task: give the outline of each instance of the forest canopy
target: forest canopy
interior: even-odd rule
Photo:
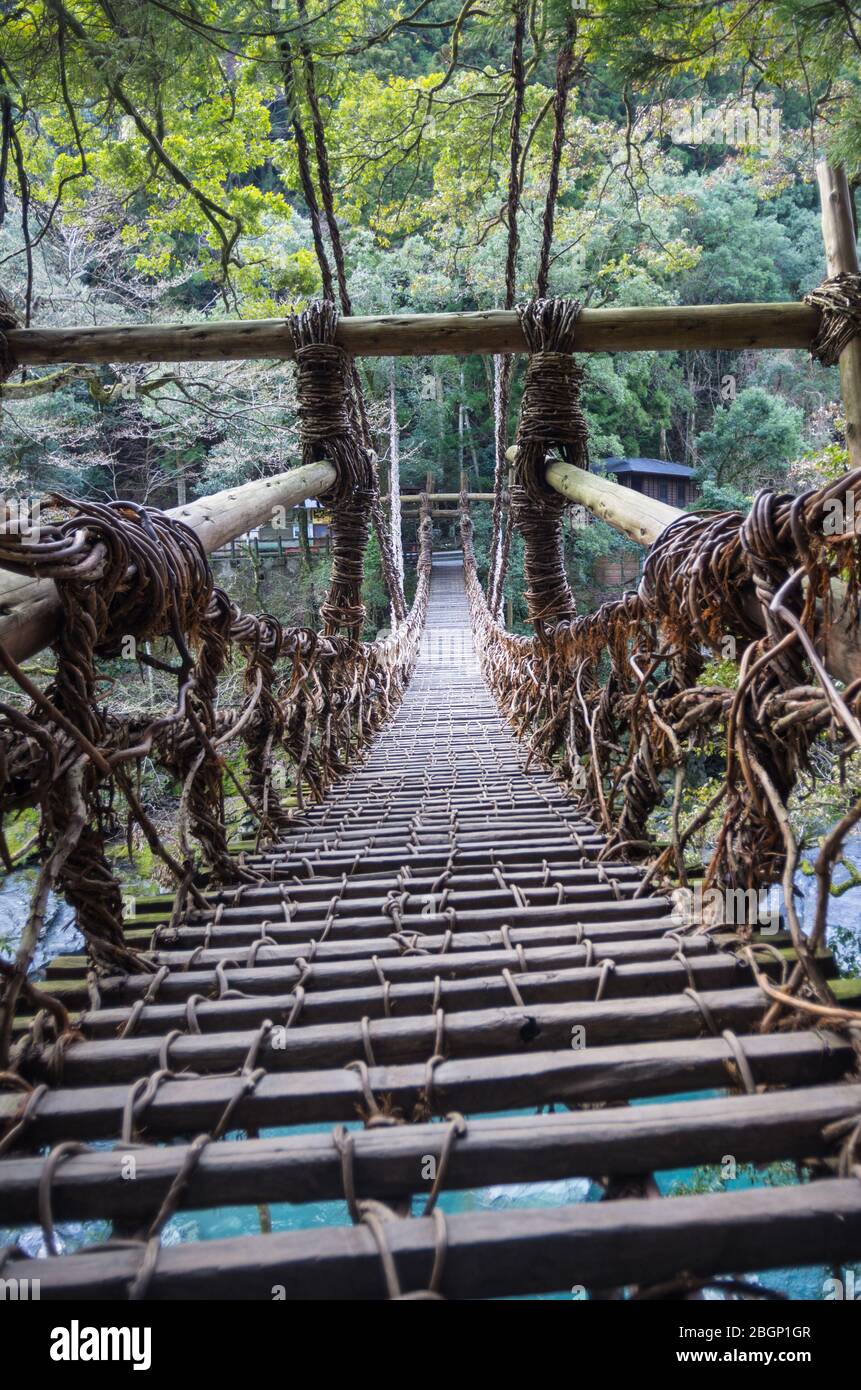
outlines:
[[[821,154],[845,163],[853,191],[861,174],[861,10],[819,2],[701,4],[683,0],[432,0],[394,4],[336,0],[39,0],[0,14],[0,283],[24,322],[42,325],[280,317],[328,289],[318,253],[335,273],[334,238],[342,244],[350,304],[355,313],[480,309],[533,295],[554,136],[554,96],[562,64],[566,100],[548,288],[592,306],[796,300],[825,274],[813,164]],[[53,488],[169,504],[187,488],[205,490],[289,466],[297,454],[291,378],[282,364],[238,362],[17,373],[2,388],[1,486],[5,491]],[[828,476],[845,465],[836,372],[812,366],[801,351],[644,353],[588,357],[584,394],[593,458],[638,455],[690,465],[709,504],[742,505],[758,486]],[[465,467],[478,489],[491,486],[494,466],[494,364],[485,358],[362,362],[369,412],[382,465],[396,449],[407,488],[432,471],[451,486]],[[585,571],[607,539],[573,537],[570,561]],[[509,436],[520,389],[514,375]]]

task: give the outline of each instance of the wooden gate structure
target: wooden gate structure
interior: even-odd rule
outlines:
[[[183,812],[204,850],[207,874],[177,863],[177,893],[139,901],[117,937],[99,915],[98,844],[68,887],[83,919],[89,954],[53,960],[42,983],[5,965],[7,1055],[0,1093],[0,1225],[42,1225],[45,1253],[31,1258],[17,1244],[0,1252],[0,1278],[39,1279],[43,1298],[481,1298],[586,1290],[593,1297],[692,1297],[711,1283],[739,1296],[764,1295],[743,1276],[775,1266],[847,1263],[861,1257],[859,982],[839,981],[815,931],[812,956],[798,935],[684,919],[669,892],[673,866],[685,875],[682,837],[648,855],[633,835],[645,767],[650,796],[682,755],[658,759],[656,733],[688,724],[641,672],[636,624],[659,625],[668,542],[692,519],[558,460],[544,474],[548,493],[583,504],[653,550],[643,600],[521,640],[502,632],[474,569],[467,495],[461,495],[463,551],[431,555],[430,498],[424,499],[416,599],[388,637],[364,648],[331,632],[285,634],[223,606],[202,637],[205,654],[182,689],[196,742],[163,753],[184,783]],[[82,505],[76,523],[29,551],[26,537],[4,546],[0,656],[34,702],[3,743],[5,795],[25,805],[25,766],[52,818],[44,887],[60,878],[104,809],[98,777],[120,776],[130,736],[70,715],[73,681],[46,700],[18,665],[48,642],[71,664],[69,584],[98,589],[110,549],[107,512]],[[781,690],[787,748],[801,707],[815,734],[831,730],[842,753],[857,746],[860,661],[854,529],[830,562],[809,550],[823,507],[818,494],[802,510],[770,504],[787,554],[803,532],[808,549],[786,570],[804,601],[790,602],[782,576],[724,568],[742,649],[742,684],[793,647],[805,674]],[[577,325],[577,350],[812,345],[825,319],[815,304],[584,311]],[[139,509],[109,519],[147,542],[123,555],[111,604],[151,581],[148,555],[185,537],[206,582],[204,554],[284,507],[339,486],[338,467],[320,457],[289,473],[186,505],[170,519]],[[285,323],[234,323],[175,328],[9,329],[4,341],[14,364],[294,355]],[[516,313],[341,320],[335,340],[349,355],[524,350]],[[654,1174],[732,1159],[737,1164],[792,1160],[805,1167],[797,1186],[662,1198]],[[262,827],[253,843],[229,846],[210,809],[220,795],[222,746],[241,735],[248,742],[249,798]],[[498,1210],[452,1210],[451,1193],[579,1178],[602,1184],[604,1200]],[[609,701],[581,683],[611,653],[610,691],[634,667],[621,820],[613,814],[619,776],[601,777]],[[161,1235],[176,1212],[226,1206],[257,1207],[261,1234],[170,1244]],[[214,705],[216,633],[248,655],[247,702],[220,722]],[[345,1201],[350,1220],[273,1232],[273,1204]],[[851,334],[840,355],[852,463],[858,467],[861,345]],[[831,274],[849,274],[844,200],[830,198],[827,169],[823,191]],[[278,805],[268,777],[274,741],[296,764],[297,809]],[[110,1221],[111,1239],[67,1252],[58,1229],[64,1221]],[[179,645],[199,638],[183,588],[163,629]],[[109,654],[119,620],[92,603],[93,653]],[[710,635],[704,615],[680,606],[664,616],[691,632],[689,654]],[[573,749],[591,758],[591,796],[571,797]],[[743,518],[724,518],[718,555],[738,558]],[[732,729],[740,716],[711,692],[708,714]],[[766,882],[791,854],[769,842]],[[283,700],[272,697],[275,661],[289,667]],[[779,829],[785,788],[770,806]]]

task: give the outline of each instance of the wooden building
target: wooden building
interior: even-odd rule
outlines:
[[[596,470],[615,477],[619,484],[666,503],[683,508],[696,500],[697,492],[692,469],[682,464],[649,458],[614,458],[610,457],[596,465]]]

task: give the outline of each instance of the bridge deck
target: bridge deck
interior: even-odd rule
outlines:
[[[103,981],[89,1008],[84,960],[60,965],[68,1003],[80,1006],[82,1039],[54,1056],[49,1088],[30,1097],[0,1096],[0,1119],[21,1118],[17,1141],[0,1163],[0,1224],[16,1225],[103,1217],[115,1221],[114,1241],[96,1250],[28,1260],[11,1251],[2,1274],[41,1279],[42,1296],[376,1298],[433,1288],[447,1297],[490,1297],[584,1288],[594,1292],[801,1263],[832,1264],[861,1254],[861,1189],[855,1177],[660,1200],[653,1173],[697,1165],[811,1158],[826,1151],[823,1129],[859,1114],[861,1086],[845,1082],[854,1058],[847,1040],[814,1032],[758,1035],[763,999],[722,939],[679,936],[666,898],[642,893],[638,868],[598,857],[604,840],[541,770],[528,771],[482,680],[473,649],[459,556],[436,556],[421,658],[397,717],[380,735],[368,758],[274,848],[246,858],[272,881],[213,893],[210,912],[190,911],[174,932],[157,929],[153,953],[159,974]],[[444,1191],[587,1177],[604,1184],[603,1201],[422,1215],[436,1173]],[[173,1211],[248,1204],[260,1208],[261,1234],[161,1246],[159,1233]],[[272,1233],[267,1206],[346,1197],[357,1221]]]

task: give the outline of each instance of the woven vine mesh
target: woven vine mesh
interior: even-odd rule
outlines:
[[[41,690],[1,646],[0,664],[25,699],[0,703],[0,817],[27,807],[39,810],[39,845],[42,868],[17,958],[0,970],[0,1063],[8,1052],[12,1018],[44,925],[47,893],[56,888],[71,902],[96,970],[151,971],[147,957],[128,946],[123,933],[121,888],[106,857],[106,839],[118,831],[120,806],[173,873],[180,909],[203,871],[211,882],[249,880],[255,876],[229,848],[225,823],[225,795],[233,791],[255,823],[258,842],[275,839],[291,819],[282,792],[291,783],[300,814],[307,795],[316,800],[357,759],[398,704],[416,659],[427,603],[430,567],[430,519],[421,520],[417,586],[411,610],[389,636],[363,644],[361,587],[370,508],[369,459],[349,406],[349,359],[329,342],[338,319],[331,306],[321,305],[292,322],[298,342],[300,421],[304,457],[328,457],[338,475],[331,499],[335,555],[321,631],[284,627],[270,615],[247,615],[216,585],[199,538],[185,524],[153,509],[126,502],[99,504],[60,497],[52,499],[62,516],[31,531],[17,529],[8,510],[0,530],[0,567],[31,579],[54,581],[61,610],[51,643],[57,673]],[[155,642],[168,644],[156,664],[176,685],[171,709],[126,718],[106,709],[100,698],[103,663],[128,652]],[[180,788],[177,856],[163,844],[138,792],[144,760],[170,773]],[[242,698],[235,709],[218,706],[219,690],[235,656],[243,665]],[[241,778],[228,767],[226,754],[244,746],[246,774]],[[9,870],[13,861],[0,834],[0,851]]]
[[[508,633],[487,604],[476,567],[466,493],[462,498],[461,528],[470,608],[482,668],[504,716],[529,750],[607,832],[603,857],[624,855],[649,862],[645,883],[688,886],[685,847],[708,827],[716,827],[703,888],[759,891],[780,882],[799,961],[784,992],[766,989],[831,1018],[842,1016],[814,958],[824,938],[831,877],[849,833],[861,818],[861,778],[844,816],[825,838],[815,864],[817,899],[810,938],[801,931],[792,883],[800,856],[789,808],[790,797],[814,775],[837,778],[861,749],[861,662],[851,649],[858,637],[861,588],[861,546],[853,528],[834,530],[835,515],[853,516],[852,501],[861,489],[861,469],[799,497],[759,492],[750,513],[683,514],[663,531],[646,560],[640,588],[584,616],[576,616],[563,565],[561,522],[565,501],[543,482],[548,446],[554,443],[567,461],[584,463],[587,449],[578,398],[582,375],[571,357],[578,307],[558,301],[538,301],[520,311],[531,350],[512,499],[524,545],[532,637]],[[723,770],[709,803],[683,825],[684,794],[703,753],[723,749]],[[703,680],[707,662],[726,656],[728,645],[740,656],[738,683],[734,690]],[[664,810],[666,846],[655,849],[652,814]],[[755,919],[740,934],[750,937]]]

